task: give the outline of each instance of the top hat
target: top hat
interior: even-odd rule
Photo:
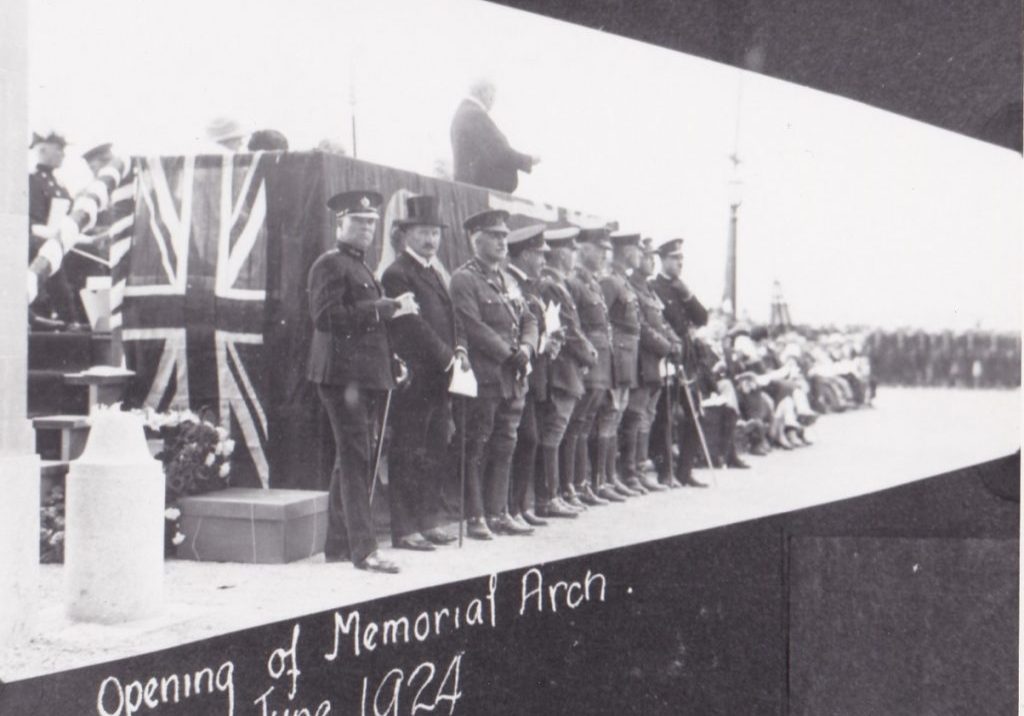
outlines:
[[[327,200],[327,206],[338,216],[356,216],[375,217],[379,216],[379,208],[383,200],[381,195],[377,192],[364,190],[339,192]]]
[[[402,227],[417,226],[417,225],[447,228],[447,225],[439,218],[439,202],[436,196],[428,195],[416,195],[405,198],[407,216],[395,220],[395,224]]]
[[[536,224],[517,229],[510,232],[507,238],[508,250],[510,255],[515,256],[527,250],[546,250],[547,246],[545,242],[545,224]]]
[[[493,233],[498,233],[507,236],[509,232],[508,228],[505,223],[509,218],[509,214],[506,210],[489,209],[472,215],[465,220],[463,224],[463,228],[469,235],[481,231],[485,231]]]
[[[679,257],[683,256],[683,252],[682,248],[683,244],[683,239],[679,238],[675,238],[662,243],[657,249],[658,254],[663,258],[672,257]]]

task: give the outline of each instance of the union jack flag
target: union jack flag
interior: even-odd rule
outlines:
[[[123,292],[123,338],[128,365],[138,371],[143,404],[162,410],[172,408],[211,409],[246,449],[262,485],[269,487],[269,468],[266,454],[268,429],[264,400],[266,379],[262,352],[267,276],[267,168],[263,153],[214,156],[137,159],[136,164],[136,198],[130,264]]]

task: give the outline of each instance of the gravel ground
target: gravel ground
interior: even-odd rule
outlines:
[[[160,617],[113,626],[73,623],[62,614],[62,566],[41,566],[38,612],[29,641],[0,653],[0,679],[14,680],[126,657],[263,624],[396,593],[783,512],[864,494],[1008,454],[1020,447],[1020,391],[947,391],[931,389],[883,389],[875,408],[822,418],[808,433],[814,447],[750,459],[754,469],[743,471],[696,471],[700,479],[718,482],[709,490],[680,490],[632,499],[624,504],[591,510],[577,520],[555,522],[529,537],[502,537],[490,543],[467,541],[462,550],[452,547],[425,554],[384,550],[404,567],[401,575],[377,575],[358,571],[348,564],[324,564],[322,556],[286,565],[253,565],[169,560],[165,566],[165,607]]]

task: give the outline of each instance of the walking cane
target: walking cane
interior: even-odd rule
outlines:
[[[690,392],[688,380],[684,365],[681,362],[678,367],[681,374],[684,392],[693,417],[693,420],[706,461],[716,487],[717,487],[717,476],[710,455],[693,398]]]
[[[666,457],[668,480],[669,484],[674,480],[673,439],[673,432],[672,423],[673,419],[672,406],[672,378],[668,368],[669,364],[666,361],[666,373],[664,378],[665,388],[664,386],[666,404],[665,409],[665,435]]]
[[[393,392],[393,390],[388,390],[385,405],[382,423],[373,466],[372,477],[369,496],[369,501],[372,505],[381,460],[387,424]]]
[[[459,527],[458,536],[459,548],[462,548],[463,544],[465,513],[466,466],[466,406],[467,400],[465,396],[460,396],[459,424],[460,444],[459,474],[460,478],[459,505]]]

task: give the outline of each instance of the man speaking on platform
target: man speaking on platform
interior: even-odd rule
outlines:
[[[490,115],[496,96],[496,86],[489,80],[479,79],[470,86],[468,95],[460,104],[453,119],[450,132],[453,154],[454,180],[509,193],[514,192],[518,185],[518,171],[530,172],[541,159],[513,149]]]

